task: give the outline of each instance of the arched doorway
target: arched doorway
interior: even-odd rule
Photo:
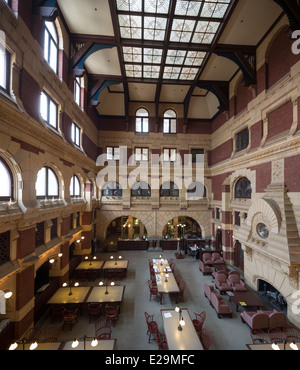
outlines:
[[[287,314],[287,302],[283,295],[279,292],[276,288],[266,281],[259,279],[258,282],[258,290],[260,295],[266,300],[276,309],[286,314]]]
[[[191,217],[180,216],[174,218],[168,222],[165,226],[163,230],[163,236],[162,234],[163,239],[170,239],[185,238],[189,239],[196,238],[201,238],[202,234],[201,228],[197,222]]]
[[[131,239],[135,240],[140,239],[147,238],[147,231],[144,225],[139,219],[132,216],[122,216],[117,218],[111,222],[107,228],[106,233],[106,238],[105,243],[117,242],[119,240],[126,240]]]
[[[244,252],[242,248],[241,243],[237,240],[235,241],[234,250],[234,265],[239,268],[239,269],[243,271],[244,269]]]

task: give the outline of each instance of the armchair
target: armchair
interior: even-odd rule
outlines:
[[[212,253],[212,256],[213,264],[224,264],[225,262],[224,263],[224,258],[221,256],[219,252],[216,252]]]
[[[215,282],[215,287],[219,290],[221,294],[225,292],[226,291],[232,291],[233,289],[231,285],[227,282],[227,275],[223,273],[219,273],[216,275]]]
[[[203,263],[206,265],[213,265],[214,263],[212,257],[210,253],[203,253],[202,258]]]
[[[241,318],[242,322],[245,322],[252,330],[261,329],[265,329],[269,328],[269,319],[268,315],[262,312],[263,311],[253,312],[243,311],[241,314]]]
[[[245,287],[245,283],[241,280],[239,274],[229,274],[227,279],[227,283],[231,286],[233,291],[240,292],[247,292],[247,288]]]

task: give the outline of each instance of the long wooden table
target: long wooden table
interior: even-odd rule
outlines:
[[[76,270],[99,270],[103,267],[104,263],[104,261],[101,261],[93,260],[91,261],[82,261],[76,268]]]
[[[255,296],[252,292],[227,292],[230,301],[233,302],[236,307],[236,312],[238,312],[238,310],[239,306],[250,307],[255,307],[258,309],[263,306],[263,304],[260,299]]]
[[[124,275],[125,277],[127,272],[129,261],[127,260],[108,260],[110,261],[105,261],[104,265],[102,268],[104,275],[105,276],[109,275],[107,273],[110,269],[111,271],[116,270],[123,270]]]
[[[36,350],[84,350],[84,341],[79,341],[79,343],[77,347],[76,348],[72,348],[72,341],[69,341],[65,342],[59,342],[39,343],[39,341]],[[88,350],[114,350],[116,347],[116,339],[113,339],[109,340],[98,340],[98,342],[97,346],[93,347],[91,345],[91,340],[86,340],[85,343],[85,349]],[[23,344],[19,344],[17,348],[17,350],[29,350],[31,343],[25,343],[23,348]]]
[[[161,312],[165,335],[168,344],[169,350],[203,350],[203,347],[198,336],[189,313],[188,309],[184,308],[182,311],[182,315],[184,319],[186,325],[182,328],[182,332],[178,330],[179,322],[179,313],[176,312],[175,309],[162,309]]]
[[[173,273],[168,272],[167,274],[169,275],[166,282],[166,273],[157,273],[155,274],[157,287],[158,292],[160,295],[160,304],[163,304],[163,294],[176,294],[180,292],[180,290],[176,281],[175,277]]]
[[[153,268],[155,272],[156,273],[168,271],[166,272],[172,272],[172,271],[168,262],[166,259],[153,259]]]

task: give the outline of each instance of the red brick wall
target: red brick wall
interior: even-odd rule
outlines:
[[[300,60],[300,55],[297,56],[292,53],[292,45],[294,41],[289,36],[289,34],[285,28],[276,36],[269,50],[268,57],[268,87],[271,87],[288,73],[289,73],[290,69],[296,62]]]
[[[212,150],[209,155],[208,157],[209,159],[209,165],[213,166],[214,165],[219,163],[230,158],[231,155],[233,150],[233,140],[231,139],[226,142],[222,144],[218,147]]]
[[[250,88],[248,87],[244,87],[241,82],[240,82],[237,88],[236,95],[236,115],[237,115],[247,108],[248,103],[253,99],[253,96]]]
[[[19,310],[25,306],[34,296],[34,271],[35,273],[34,265],[31,265],[31,266],[17,274],[16,285],[16,309]]]
[[[255,166],[249,169],[257,171],[256,172],[256,192],[261,193],[263,193],[267,187],[271,182],[271,173],[272,169],[271,166],[271,162],[260,165],[256,166]]]
[[[298,156],[288,157],[290,158],[285,158],[285,183],[289,192],[300,192],[300,155],[296,155]]]
[[[260,144],[263,136],[263,122],[261,121],[259,121],[251,127],[251,149],[255,149],[255,148],[259,147]]]
[[[34,252],[35,250],[35,227],[32,228],[24,230],[19,230],[19,237],[17,243],[17,258],[20,259]]]
[[[225,173],[227,174],[223,174],[216,176],[215,175],[212,179],[212,191],[214,194],[214,200],[219,201],[223,200],[222,199],[222,189],[223,189],[222,185],[227,177],[231,175],[231,173]]]
[[[61,235],[63,236],[68,234],[70,230],[70,216],[69,216],[65,218],[63,218],[61,226]]]
[[[263,91],[267,89],[267,80],[268,68],[267,64],[264,64],[257,72],[257,95],[258,95]]]
[[[278,108],[272,112],[268,114],[268,137],[271,138],[290,129],[293,122],[293,105],[291,101],[289,101]]]

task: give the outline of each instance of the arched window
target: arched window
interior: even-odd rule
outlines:
[[[173,134],[177,133],[177,122],[176,113],[174,110],[168,109],[170,110],[165,111],[164,115],[163,128],[163,133],[169,133]]]
[[[119,183],[117,182],[109,182],[105,184],[102,190],[102,196],[116,196],[121,197],[122,195],[122,189]]]
[[[252,194],[251,182],[245,177],[243,177],[238,180],[235,187],[235,198],[243,198],[250,199]]]
[[[80,197],[81,195],[81,188],[79,178],[75,175],[72,176],[70,183],[70,197]]]
[[[48,167],[43,167],[38,173],[37,177],[36,186],[36,197],[39,199],[48,198],[46,197],[54,198],[58,198],[59,196],[59,189],[58,180],[56,175],[52,169]]]
[[[54,71],[57,75],[58,65],[58,36],[55,24],[52,22],[45,21],[44,42],[44,57],[46,61],[47,61],[49,65]]]
[[[136,133],[148,133],[149,131],[149,114],[147,110],[143,108],[141,108],[136,111],[135,125],[135,129]]]
[[[14,192],[13,179],[12,173],[9,167],[6,163],[1,157],[0,159],[0,176],[1,180],[0,185],[0,201],[6,201],[13,200],[14,196]]]
[[[132,187],[131,192],[131,196],[136,197],[150,197],[151,195],[151,189],[149,185],[147,183],[143,182],[138,182]]]
[[[202,183],[200,183],[195,182],[191,184],[187,190],[187,198],[189,199],[193,199],[197,198],[198,199],[202,199],[207,197],[206,188]]]
[[[179,197],[179,190],[177,186],[177,185],[172,182],[167,182],[163,184],[160,189],[160,196],[163,197]]]

